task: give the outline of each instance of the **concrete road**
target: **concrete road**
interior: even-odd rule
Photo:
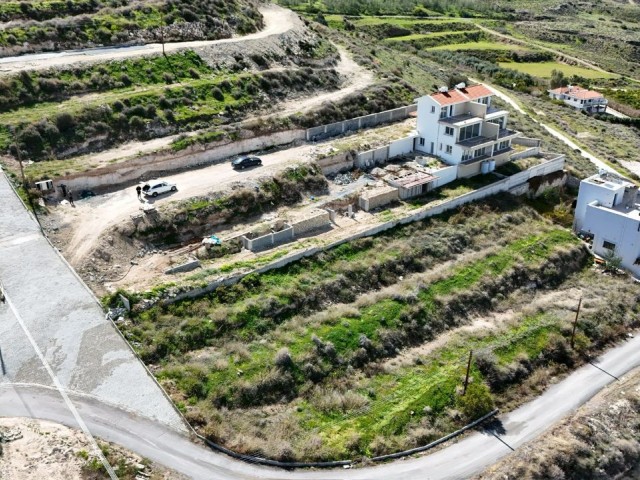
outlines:
[[[155,420],[168,427],[185,432],[186,428],[176,410],[112,324],[105,319],[103,311],[87,288],[40,232],[39,227],[12,190],[4,174],[0,170],[0,280],[6,301],[0,304],[0,383],[31,383],[56,387],[64,391],[90,395],[101,401]]]
[[[301,471],[291,472],[252,465],[238,462],[190,441],[185,437],[146,419],[123,412],[86,397],[71,397],[88,427],[94,435],[117,443],[157,462],[196,479],[272,479],[369,479],[384,479],[457,480],[467,478],[481,471],[516,448],[535,438],[563,417],[573,411],[618,377],[640,365],[640,335],[607,352],[594,362],[581,368],[561,382],[551,387],[537,399],[506,415],[500,417],[501,426],[493,431],[477,432],[450,446],[431,455],[392,463],[383,466],[349,470]],[[56,391],[39,387],[6,385],[0,387],[0,415],[13,417],[20,416],[51,420],[73,427],[76,423]]]
[[[26,70],[37,70],[55,67],[66,67],[83,63],[102,62],[162,53],[162,44],[147,44],[138,46],[97,48],[48,53],[42,53],[0,58],[0,72],[10,74]],[[261,31],[245,36],[226,39],[182,42],[166,43],[164,48],[168,53],[183,49],[189,49],[242,41],[261,39],[274,35],[285,33],[292,28],[297,18],[295,12],[273,5],[262,6],[260,10],[264,18],[265,27]]]
[[[580,147],[569,137],[558,131],[554,128],[547,125],[539,121],[532,115],[523,110],[515,100],[502,91],[490,85],[482,83],[488,88],[498,97],[507,103],[518,112],[528,116],[535,122],[539,124],[543,128],[550,134],[558,139],[574,150],[579,151],[582,156],[586,158],[600,170],[602,170],[613,173],[617,173],[614,169],[605,162]],[[473,82],[481,83],[479,80],[471,79]]]

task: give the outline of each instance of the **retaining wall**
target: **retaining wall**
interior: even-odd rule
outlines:
[[[412,113],[417,111],[417,104],[412,105],[365,116],[312,128],[306,129],[306,141],[316,141],[340,135],[346,132],[359,130],[364,128],[368,128],[382,124],[405,119]]]
[[[281,268],[299,260],[336,247],[343,244],[357,239],[376,235],[387,230],[435,216],[468,203],[476,201],[498,193],[511,191],[527,182],[532,178],[545,175],[563,170],[565,162],[564,154],[559,156],[543,164],[535,166],[527,170],[501,180],[495,183],[444,202],[433,207],[422,210],[401,219],[392,220],[331,243],[321,247],[313,247],[282,258],[262,267],[249,272],[241,273],[212,281],[207,286],[180,293],[174,297],[161,300],[166,305],[190,298],[197,298],[215,290],[220,286],[234,285],[248,275],[254,273],[260,274],[275,269]]]
[[[398,188],[392,187],[381,187],[376,189],[366,192],[361,196],[359,198],[359,205],[361,209],[368,212],[374,209],[390,203],[399,199],[399,192]]]
[[[386,163],[390,159],[413,152],[414,148],[414,139],[417,138],[413,135],[394,141],[383,147],[363,152],[357,154],[353,165],[358,168],[365,169]]]
[[[77,192],[87,189],[94,190],[126,184],[138,181],[142,177],[151,178],[153,173],[179,170],[199,166],[221,163],[234,156],[275,146],[282,146],[305,138],[305,130],[290,130],[221,144],[217,144],[207,149],[203,146],[196,146],[186,149],[182,152],[165,151],[145,155],[129,160],[125,163],[115,164],[108,167],[100,168],[87,172],[74,174],[56,179],[55,185],[65,184],[70,189]]]
[[[525,146],[530,147],[540,147],[541,145],[541,139],[524,137],[520,136],[522,137],[517,137],[512,140],[513,144]]]
[[[252,251],[257,251],[266,249],[278,244],[291,240],[294,238],[293,228],[287,224],[284,229],[280,231],[271,233],[252,239],[243,236],[243,247]]]
[[[330,212],[326,210],[317,210],[307,217],[298,221],[289,223],[293,230],[293,236],[296,237],[308,232],[327,227],[331,224],[330,216]]]
[[[354,160],[352,155],[350,152],[340,153],[340,154],[316,160],[324,175],[332,175],[344,171],[348,171],[354,169]]]
[[[511,155],[510,160],[513,161],[521,159],[528,158],[534,156],[539,155],[541,151],[541,147],[531,147],[521,152],[519,152]]]

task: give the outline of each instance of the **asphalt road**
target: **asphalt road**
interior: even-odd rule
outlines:
[[[0,169],[0,281],[7,301],[0,303],[0,385],[7,383],[31,383],[55,387],[67,392],[78,392],[94,396],[102,401],[153,419],[163,424],[186,431],[180,416],[111,322],[107,321],[102,310],[86,286],[41,233],[39,227],[12,190],[4,174]],[[0,405],[0,416],[7,406]]]
[[[609,383],[640,365],[640,335],[607,352],[592,363],[584,366],[562,381],[552,386],[542,395],[533,401],[506,415],[499,417],[501,424],[492,430],[472,433],[460,441],[431,455],[369,468],[289,472],[237,462],[224,455],[216,453],[159,424],[102,404],[89,397],[72,397],[74,404],[93,435],[119,444],[137,453],[195,479],[237,480],[242,479],[265,479],[274,480],[297,479],[363,479],[374,480],[391,479],[450,480],[467,478],[483,470],[518,447],[535,438],[562,418],[586,402]],[[75,421],[56,390],[27,386],[5,385],[0,385],[0,416],[44,418],[76,428]]]

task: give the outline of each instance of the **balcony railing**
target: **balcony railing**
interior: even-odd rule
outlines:
[[[500,129],[498,133],[498,139],[502,139],[503,138],[512,136],[517,134],[518,132],[508,129]]]
[[[470,114],[462,114],[460,115],[453,116],[449,117],[441,118],[438,120],[442,123],[449,124],[453,124],[474,119],[481,119],[478,117],[476,117]]]

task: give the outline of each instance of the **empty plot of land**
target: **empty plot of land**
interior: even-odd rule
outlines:
[[[516,62],[501,62],[499,65],[504,68],[512,69],[535,76],[545,78],[550,78],[553,70],[558,70],[563,72],[567,76],[577,75],[582,77],[591,79],[602,78],[617,78],[620,76],[615,74],[599,71],[577,66],[569,65],[557,62],[548,62],[530,63],[524,62],[520,63]]]
[[[455,43],[453,44],[443,45],[431,48],[431,50],[494,50],[517,51],[524,51],[525,49],[519,46],[510,44],[486,41],[479,41],[477,42]]]

